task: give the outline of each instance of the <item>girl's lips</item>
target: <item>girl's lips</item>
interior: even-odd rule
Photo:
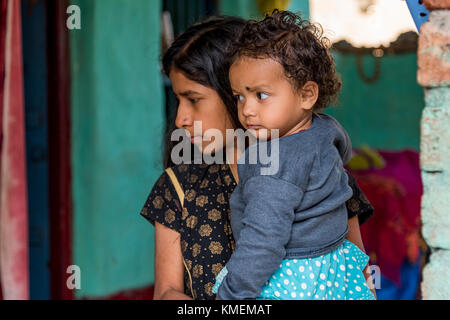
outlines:
[[[202,141],[202,136],[192,136],[191,139],[191,143],[199,142]]]
[[[261,129],[262,127],[258,125],[247,125],[248,129],[252,129],[256,130],[257,129]]]

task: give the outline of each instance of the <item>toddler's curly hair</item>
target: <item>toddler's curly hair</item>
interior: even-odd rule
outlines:
[[[284,73],[296,90],[301,89],[307,81],[313,81],[317,83],[319,88],[319,94],[318,99],[314,106],[314,110],[319,110],[337,102],[337,98],[342,85],[339,75],[336,73],[334,60],[329,52],[330,42],[323,34],[323,28],[318,24],[312,23],[307,20],[302,19],[300,15],[287,11],[280,11],[276,9],[271,14],[267,14],[261,21],[249,20],[243,29],[233,48],[233,62],[241,57],[260,58],[270,58],[280,63],[284,69]]]

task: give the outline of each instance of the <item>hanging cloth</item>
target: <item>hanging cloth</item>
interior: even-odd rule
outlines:
[[[6,9],[6,19],[0,19],[0,35],[4,35],[4,45],[0,45],[1,51],[0,56],[0,70],[4,70],[4,79],[1,90],[3,92],[1,108],[1,152],[0,157],[1,161],[0,176],[0,278],[3,299],[9,299],[20,300],[29,298],[28,240],[27,197],[25,145],[25,129],[22,58],[21,9],[19,0],[0,0],[0,6],[2,15]],[[6,20],[6,24],[2,23]]]

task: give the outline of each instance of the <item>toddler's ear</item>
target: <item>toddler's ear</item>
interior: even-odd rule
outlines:
[[[312,110],[318,98],[319,90],[318,84],[316,82],[312,81],[307,81],[300,91],[302,100],[302,108],[306,110]]]

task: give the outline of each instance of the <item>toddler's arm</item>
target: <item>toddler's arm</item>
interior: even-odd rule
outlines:
[[[260,294],[264,284],[278,267],[285,256],[285,247],[290,239],[292,225],[294,217],[294,210],[300,203],[303,197],[303,191],[297,186],[287,181],[269,176],[255,176],[245,182],[243,194],[247,201],[243,221],[244,225],[240,233],[235,250],[226,266],[228,272],[218,290],[217,297],[221,299],[255,299]]]

